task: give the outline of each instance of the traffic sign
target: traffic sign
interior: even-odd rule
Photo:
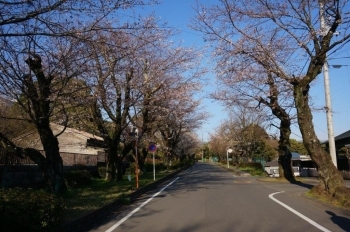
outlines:
[[[148,146],[150,147],[147,149],[151,152],[155,152],[157,148],[156,144],[152,143]]]

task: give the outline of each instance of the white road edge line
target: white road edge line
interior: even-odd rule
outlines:
[[[111,227],[107,230],[104,232],[111,232],[119,226],[134,214],[148,203],[158,195],[172,184],[180,178],[178,177],[175,179],[167,185],[160,190],[160,191],[156,193],[150,198],[143,203],[138,207],[131,212],[126,216]]]
[[[300,213],[287,205],[278,200],[273,197],[276,194],[282,193],[285,191],[280,191],[282,192],[278,192],[270,194],[269,197],[271,199],[284,207],[295,214],[303,219],[314,226],[322,231],[327,232],[331,232],[331,231],[323,227],[314,221]]]

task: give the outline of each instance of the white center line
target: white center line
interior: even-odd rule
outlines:
[[[163,191],[167,188],[177,180],[180,178],[178,177],[175,179],[170,183],[164,187],[158,192],[156,193],[150,198],[143,203],[138,207],[131,212],[126,216],[111,227],[107,230],[104,232],[111,232],[119,226],[134,214],[148,203],[157,196]]]
[[[331,231],[323,227],[314,221],[300,213],[287,205],[282,202],[278,200],[273,197],[274,195],[279,193],[283,193],[284,191],[280,192],[278,192],[270,194],[269,197],[271,199],[284,207],[295,214],[303,219],[314,226],[322,231],[326,232],[330,232]]]

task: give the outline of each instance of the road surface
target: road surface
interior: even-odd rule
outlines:
[[[89,231],[100,232],[104,231],[109,232],[129,231],[140,232],[146,231],[151,232],[203,231],[207,232],[220,231],[252,231],[256,232],[261,231],[306,231],[310,232],[317,231],[350,231],[350,212],[325,206],[302,196],[313,184],[318,184],[314,181],[298,185],[286,183],[263,182],[254,177],[246,177],[236,176],[217,165],[206,163],[197,163],[192,167],[187,169],[159,188],[142,196],[132,204],[106,217],[104,221],[97,225]]]

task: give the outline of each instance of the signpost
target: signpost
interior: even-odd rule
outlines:
[[[155,182],[155,152],[157,148],[156,144],[152,143],[149,145],[149,146],[148,150],[153,153],[153,168],[154,180]]]
[[[228,154],[233,152],[234,151],[230,148],[228,148],[227,151],[227,168],[229,168],[229,159]]]

